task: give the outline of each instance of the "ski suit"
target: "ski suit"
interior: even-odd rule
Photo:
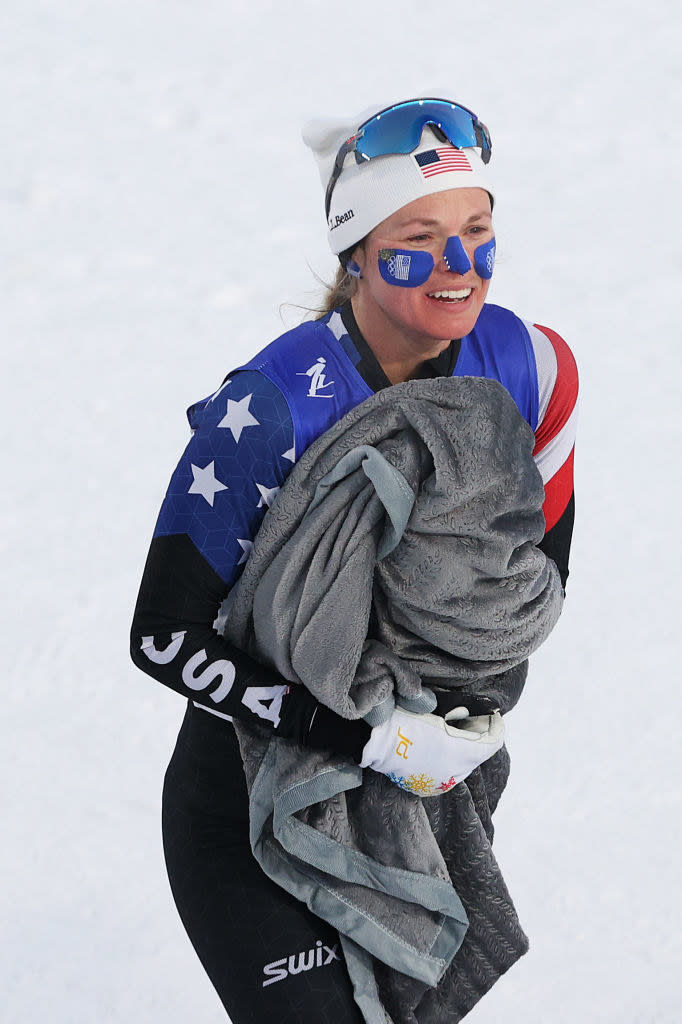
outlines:
[[[193,434],[174,473],[157,522],[140,589],[131,632],[131,656],[138,667],[188,699],[187,711],[165,779],[163,806],[164,851],[174,898],[188,935],[234,1024],[264,1024],[275,1016],[281,1024],[361,1022],[334,930],[263,875],[249,848],[247,794],[231,717],[250,718],[288,739],[345,754],[358,762],[370,732],[368,724],[340,719],[299,686],[289,690],[285,679],[227,643],[213,628],[219,609],[244,565],[263,517],[302,451],[345,413],[390,383],[360,331],[349,302],[321,319],[289,331],[228,377],[214,394],[191,407],[187,413]],[[578,384],[575,362],[566,343],[551,330],[525,322],[504,308],[485,304],[473,331],[421,366],[419,376],[478,376],[498,380],[507,388],[536,435],[534,458],[544,481],[546,533],[539,547],[556,563],[565,587],[574,514],[573,462]]]

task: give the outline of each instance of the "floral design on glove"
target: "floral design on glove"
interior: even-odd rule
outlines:
[[[454,776],[436,787],[434,779],[423,772],[417,775],[403,776],[399,776],[394,772],[389,772],[386,777],[393,783],[406,791],[422,797],[435,795],[439,793],[443,793],[453,788],[457,784]]]

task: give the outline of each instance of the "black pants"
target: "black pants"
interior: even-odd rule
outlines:
[[[189,704],[165,778],[163,801],[163,839],[167,869],[175,902],[187,933],[233,1024],[362,1024],[363,1019],[355,1002],[336,931],[266,877],[253,857],[248,840],[248,802],[240,756],[233,726]]]

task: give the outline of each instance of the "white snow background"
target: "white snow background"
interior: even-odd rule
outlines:
[[[582,380],[572,572],[563,619],[533,663],[525,697],[507,721],[513,776],[497,816],[496,853],[531,941],[531,951],[470,1013],[471,1024],[675,1024],[680,1021],[680,775],[679,636],[679,339],[681,92],[679,5],[674,1],[547,4],[525,0],[458,5],[422,0],[272,3],[163,0],[4,0],[0,13],[0,224],[4,498],[2,504],[3,613],[0,1018],[10,1024],[138,1024],[225,1021],[224,1013],[185,936],[164,877],[159,818],[162,777],[185,705],[181,699],[133,668],[127,653],[130,618],[158,506],[188,434],[184,409],[217,387],[226,372],[300,318],[292,303],[315,303],[315,273],[330,279],[335,264],[326,247],[320,183],[299,131],[306,116],[348,113],[449,83],[451,94],[479,112],[492,130],[499,260],[490,299],[563,333],[577,356]]]

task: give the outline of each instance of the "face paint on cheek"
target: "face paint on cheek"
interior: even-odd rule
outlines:
[[[474,266],[479,276],[483,279],[488,280],[492,277],[495,263],[496,247],[495,236],[487,242],[477,247],[474,252]]]
[[[380,249],[378,253],[378,265],[382,279],[389,284],[401,287],[413,288],[424,284],[431,274],[435,265],[433,257],[430,253],[418,250]]]

